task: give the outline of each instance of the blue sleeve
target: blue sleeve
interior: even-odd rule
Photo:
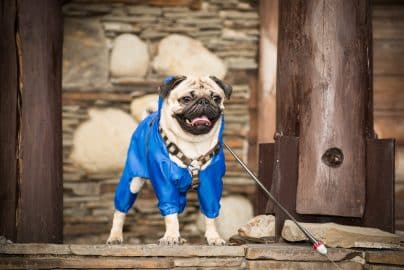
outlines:
[[[175,181],[171,179],[170,175],[171,165],[171,161],[165,158],[161,158],[158,162],[154,162],[150,171],[151,175],[151,181],[156,195],[158,200],[158,207],[160,211],[163,216],[180,212],[179,201],[179,191],[175,185]]]

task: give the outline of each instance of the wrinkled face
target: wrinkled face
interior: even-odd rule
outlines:
[[[231,87],[214,77],[179,77],[175,77],[178,79],[172,81],[172,89],[170,89],[167,98],[167,105],[169,108],[173,118],[177,121],[182,130],[193,135],[200,135],[209,133],[215,125],[222,114],[224,108],[223,103],[226,97],[229,97],[231,92]]]

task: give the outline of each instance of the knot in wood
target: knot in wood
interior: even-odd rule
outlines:
[[[327,166],[335,168],[339,167],[343,162],[344,156],[342,150],[338,148],[334,147],[333,148],[329,148],[322,156],[322,160]]]

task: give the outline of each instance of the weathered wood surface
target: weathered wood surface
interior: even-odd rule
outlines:
[[[395,231],[395,223],[394,198],[395,194],[394,190],[395,178],[395,141],[392,139],[367,139],[366,144],[367,153],[366,158],[367,179],[366,186],[366,207],[363,219],[363,225],[369,227],[376,227],[382,230],[394,233]]]
[[[19,1],[3,1],[0,5],[1,13],[0,17],[3,36],[1,43],[1,61],[0,67],[2,79],[0,99],[1,116],[0,149],[0,178],[1,190],[0,233],[15,241],[24,242],[62,242],[62,190],[61,93],[62,24],[61,8],[58,1],[45,0],[37,1],[17,0]]]
[[[298,156],[298,138],[290,136],[280,136],[275,143],[275,153],[273,169],[273,175],[271,191],[272,194],[287,211],[297,218],[295,206],[296,206],[296,196]],[[272,210],[276,218],[275,223],[275,238],[279,240],[284,221],[287,217],[285,213],[281,211],[278,207],[275,207],[271,200],[268,200],[267,209],[271,211]]]
[[[17,105],[18,73],[15,34],[16,30],[15,27],[16,1],[0,1],[0,28],[2,35],[0,42],[0,75],[1,79],[0,88],[0,121],[1,125],[0,132],[0,218],[0,235],[5,235],[11,239],[15,239],[16,235],[16,230],[14,222],[16,216],[15,209],[17,202],[17,195],[16,191],[18,170],[17,172],[17,159],[16,155],[17,147],[17,132],[18,128],[17,121]]]
[[[247,137],[248,139],[248,149],[247,158],[249,167],[254,171],[258,171],[258,161],[257,163],[258,156],[257,154],[258,150],[258,146],[257,142],[259,126],[259,120],[257,115],[258,107],[258,96],[257,75],[255,71],[253,72],[248,72],[248,76],[249,80],[248,82],[250,90],[250,98],[248,103],[249,121],[249,129]]]
[[[396,76],[404,74],[404,40],[377,40],[377,38],[374,42],[374,62],[377,63],[374,67],[374,74],[377,75],[396,75]]]
[[[280,123],[276,131],[282,135],[292,135],[299,136],[299,174],[296,207],[298,213],[357,217],[363,216],[365,204],[365,138],[372,130],[371,82],[370,78],[371,62],[370,10],[368,1],[322,1],[281,1],[280,8],[278,71],[278,93],[283,96],[277,104],[281,107],[278,113]],[[339,168],[330,167],[321,161],[322,155],[331,147],[337,147],[343,151],[344,160]]]
[[[259,65],[258,88],[258,143],[267,143],[274,142],[276,110],[276,72],[277,50],[278,20],[278,13],[279,5],[278,0],[273,0],[269,1],[259,1],[260,21],[260,52]]]
[[[273,180],[274,158],[274,143],[263,143],[259,145],[258,158],[258,178],[270,192]],[[257,188],[255,204],[254,211],[255,209],[255,215],[264,214],[273,214],[273,209],[268,209],[272,207],[267,208],[268,203],[269,199],[267,194],[259,188]]]
[[[20,130],[18,146],[20,154],[18,188],[19,194],[16,221],[12,220],[7,222],[16,222],[17,231],[16,240],[20,242],[62,242],[63,205],[62,168],[61,96],[62,24],[61,6],[59,1],[47,0],[35,1],[19,0],[17,14],[17,29],[20,40],[19,45],[20,75],[19,104]]]
[[[374,106],[377,113],[378,110],[399,111],[404,111],[404,87],[403,89],[404,81],[404,73],[403,76],[374,76]],[[377,63],[374,64],[377,65]]]

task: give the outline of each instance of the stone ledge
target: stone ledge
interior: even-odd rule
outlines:
[[[374,251],[370,251],[366,253],[366,261],[370,263],[383,264],[396,265],[400,265],[404,266],[404,250],[402,249],[400,250],[394,251],[388,250],[390,251],[380,251],[376,252]]]
[[[245,246],[217,246],[195,245],[169,246],[163,247],[155,244],[145,245],[72,245],[42,244],[7,244],[5,245],[0,245],[0,254],[15,255],[43,255],[47,254],[60,255],[100,256],[112,256],[147,257],[152,257],[156,256],[167,257],[244,257],[245,253]]]
[[[308,245],[293,245],[280,243],[278,244],[271,244],[268,249],[268,245],[247,245],[246,252],[246,258],[250,260],[255,260],[260,259],[282,261],[330,261],[327,259],[329,258],[334,261],[348,260],[357,256],[363,256],[362,252],[354,250],[339,248],[328,248],[328,258],[320,254],[318,252]]]
[[[277,243],[273,244],[260,244],[237,246],[214,247],[203,245],[189,245],[166,247],[155,245],[122,245],[118,246],[100,245],[69,245],[47,244],[0,244],[0,269],[124,269],[128,268],[155,269],[247,269],[257,270],[264,269],[335,269],[335,265],[328,259],[333,261],[342,269],[404,269],[404,249],[394,250],[365,250],[334,248],[328,248],[328,258],[319,254],[307,244],[298,244]]]
[[[108,258],[73,256],[46,256],[30,255],[22,257],[18,256],[4,257],[0,258],[0,269],[49,269],[62,268],[69,269],[67,268],[90,269],[94,268],[97,269],[120,269],[124,268],[158,269],[174,268],[174,261],[169,258],[135,258],[120,257],[118,258]]]
[[[285,261],[263,261],[260,260],[256,261],[248,261],[248,269],[255,270],[265,270],[269,269],[274,270],[295,269],[308,270],[333,270],[338,269],[330,262],[307,262]],[[361,264],[354,262],[342,262],[337,264],[340,269],[347,270],[361,270],[364,268]]]

